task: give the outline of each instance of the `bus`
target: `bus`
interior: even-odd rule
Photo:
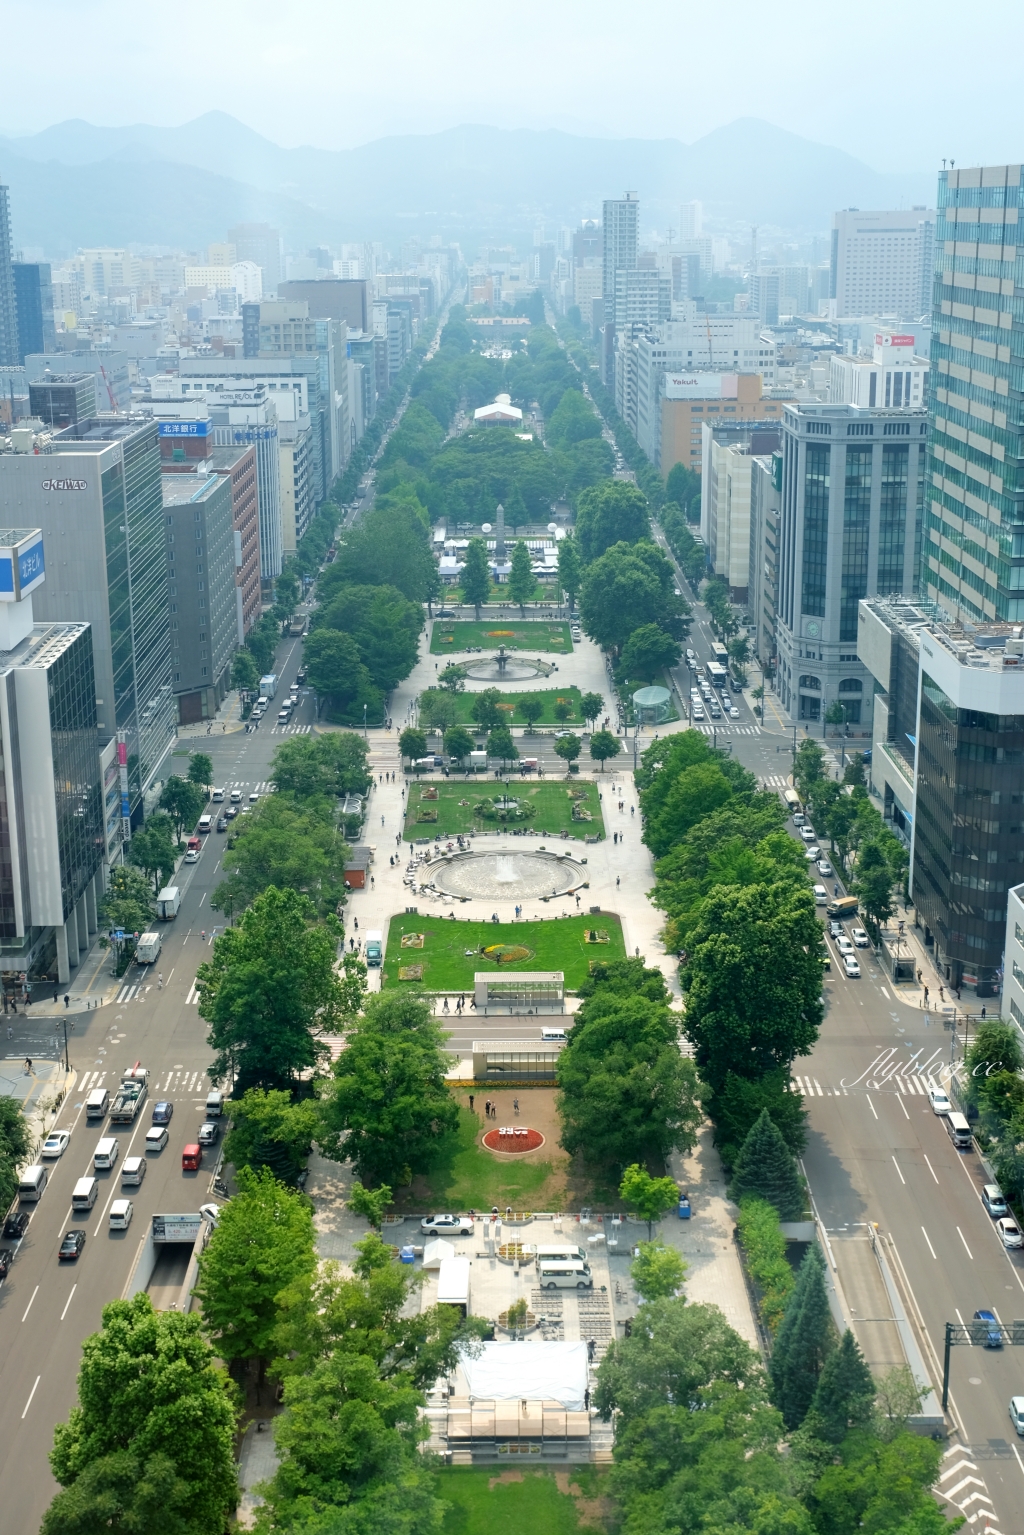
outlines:
[[[726,668],[720,661],[715,660],[708,662],[707,671],[712,686],[719,690],[727,690],[728,682],[728,673]]]
[[[722,642],[713,642],[711,646],[712,654],[714,660],[722,665],[727,667],[728,663],[728,654],[727,647]]]

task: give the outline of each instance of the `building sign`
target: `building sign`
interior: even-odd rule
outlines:
[[[164,437],[208,437],[210,425],[208,420],[197,421],[160,421],[159,426],[159,436]]]
[[[32,530],[16,542],[0,548],[0,601],[19,601],[41,584],[45,576],[45,568],[42,536],[39,530]]]
[[[185,1243],[194,1244],[202,1230],[203,1216],[197,1212],[181,1214],[153,1214],[152,1219],[152,1237],[154,1244],[177,1243]]]
[[[127,759],[127,745],[125,732],[121,731],[118,735],[117,744],[117,758],[119,769],[119,781],[121,804],[122,832],[122,840],[126,843],[131,840],[130,804]]]
[[[875,345],[886,347],[897,347],[914,349],[915,344],[915,336],[907,335],[888,333],[875,333]]]
[[[724,374],[709,372],[696,372],[684,374],[665,374],[665,399],[736,399],[738,395],[738,376],[734,374]]]
[[[87,481],[83,479],[51,479],[42,480],[42,488],[46,491],[84,491],[87,487]]]

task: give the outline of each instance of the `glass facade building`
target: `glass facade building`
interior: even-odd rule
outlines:
[[[944,170],[939,176],[931,349],[931,435],[922,588],[947,611],[973,619],[1024,620],[1024,223],[1024,167],[1013,165]]]

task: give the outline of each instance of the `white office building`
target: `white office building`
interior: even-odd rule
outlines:
[[[829,310],[830,318],[870,315],[915,318],[931,311],[935,212],[921,207],[909,210],[881,211],[846,210],[833,214]]]
[[[927,404],[928,359],[915,354],[915,335],[890,329],[876,331],[871,357],[835,355],[830,358],[829,402],[867,408],[878,406],[918,410]]]

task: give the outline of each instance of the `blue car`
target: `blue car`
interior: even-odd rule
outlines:
[[[165,1100],[156,1102],[153,1107],[152,1122],[155,1125],[165,1125],[169,1123],[173,1114],[173,1103]]]
[[[978,1309],[973,1314],[973,1320],[979,1323],[986,1324],[983,1346],[989,1348],[1001,1348],[1003,1344],[1002,1330],[997,1318],[990,1309]]]

